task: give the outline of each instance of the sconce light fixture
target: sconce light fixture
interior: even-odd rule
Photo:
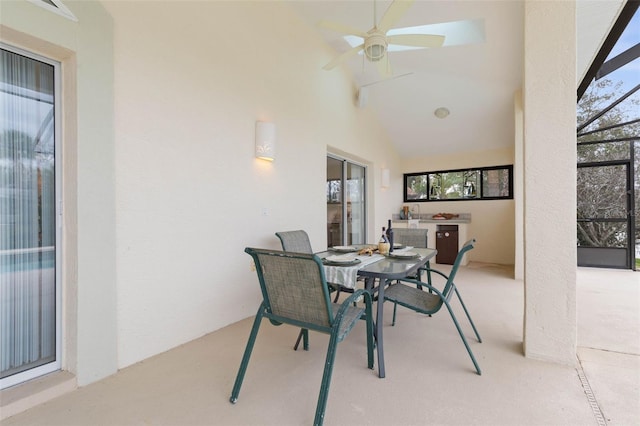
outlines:
[[[381,187],[384,188],[389,188],[390,186],[390,170],[386,168],[382,168],[381,179]]]
[[[255,156],[260,159],[271,161],[275,160],[275,145],[276,127],[274,123],[256,121],[255,148]]]

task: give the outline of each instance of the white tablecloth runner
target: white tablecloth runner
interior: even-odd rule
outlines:
[[[377,254],[360,256],[353,253],[350,253],[339,256],[348,259],[359,259],[361,263],[351,266],[340,266],[324,265],[325,275],[327,282],[340,285],[349,288],[356,288],[357,273],[360,268],[383,259],[384,255]]]

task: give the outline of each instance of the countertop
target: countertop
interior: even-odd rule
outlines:
[[[420,218],[419,223],[430,223],[445,224],[449,223],[456,224],[467,224],[471,222],[470,219],[465,219],[455,218],[453,219],[421,219]],[[393,222],[391,223],[408,223],[408,220],[399,220],[401,219],[395,220],[395,219],[391,221]]]
[[[433,219],[433,214],[420,214],[419,223],[430,223],[445,224],[449,223],[454,224],[466,224],[471,223],[471,213],[459,213],[457,218],[447,219]],[[408,223],[408,220],[400,219],[400,214],[396,215],[394,214],[392,218],[392,223]]]

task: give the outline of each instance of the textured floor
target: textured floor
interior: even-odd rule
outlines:
[[[578,361],[575,366],[564,366],[528,359],[522,355],[523,284],[510,278],[512,271],[498,265],[471,264],[459,271],[458,285],[483,339],[483,343],[476,342],[464,317],[459,318],[484,374],[478,377],[446,311],[430,318],[401,309],[396,327],[390,327],[391,306],[385,307],[385,349],[387,377],[379,380],[376,372],[366,368],[364,324],[358,324],[350,336],[339,345],[325,420],[326,425],[640,425],[640,272],[578,268]],[[263,323],[237,405],[227,402],[252,321],[248,319],[125,369],[115,375],[5,420],[2,425],[293,425],[312,424],[328,338],[312,332],[310,352],[291,350],[298,329]]]

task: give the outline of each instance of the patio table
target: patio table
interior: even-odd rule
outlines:
[[[375,335],[377,342],[377,349],[379,372],[379,377],[384,379],[385,375],[383,336],[384,289],[391,281],[416,274],[418,270],[437,254],[437,250],[429,248],[419,248],[407,247],[400,250],[394,250],[395,255],[385,256],[379,254],[359,256],[354,254],[350,255],[360,260],[358,264],[345,266],[325,265],[325,274],[328,282],[342,285],[351,288],[355,287],[356,277],[363,277],[365,281],[365,288],[373,294],[378,293],[377,298],[375,329]],[[316,254],[323,259],[336,254],[330,250]],[[396,256],[412,251],[418,256],[410,258],[401,258]]]

